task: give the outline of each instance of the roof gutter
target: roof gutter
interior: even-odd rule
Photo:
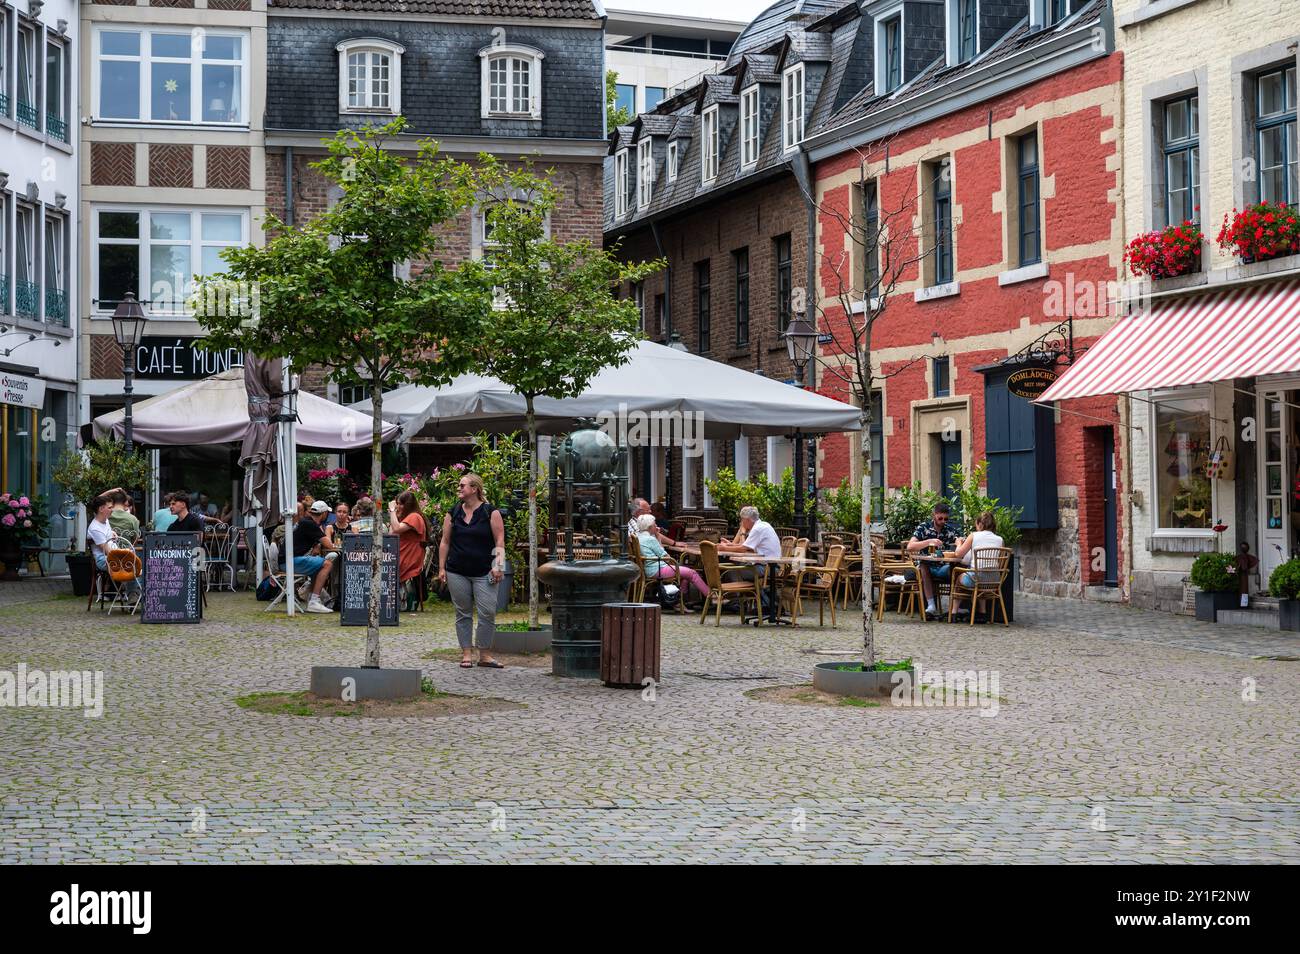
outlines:
[[[877,141],[907,129],[926,124],[962,108],[1017,89],[1065,70],[1107,56],[1115,50],[1108,5],[1099,24],[1081,25],[1041,45],[984,65],[931,91],[903,99],[879,112],[817,134],[805,140],[804,146],[812,162],[832,157],[850,148]],[[1095,30],[1099,25],[1104,30],[1105,46],[1099,51],[1095,45]]]

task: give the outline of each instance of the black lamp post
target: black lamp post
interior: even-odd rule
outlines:
[[[125,397],[125,450],[130,454],[133,450],[132,404],[132,381],[135,370],[134,365],[135,352],[140,343],[147,319],[143,307],[135,298],[134,294],[128,291],[115,310],[112,319],[115,340],[123,352],[124,393]]]
[[[786,342],[788,356],[795,369],[795,376],[800,388],[805,386],[805,371],[814,356],[818,338],[815,326],[806,319],[805,313],[796,311],[783,336]],[[810,530],[805,510],[804,436],[797,429],[794,436],[794,472],[795,481],[794,522],[797,529],[803,534]]]

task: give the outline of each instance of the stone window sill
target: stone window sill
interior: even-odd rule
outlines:
[[[1147,539],[1147,549],[1153,553],[1192,554],[1215,552],[1217,547],[1217,542],[1212,534],[1208,535],[1193,534],[1181,535],[1153,535]]]
[[[1035,279],[1047,278],[1049,271],[1048,262],[1042,261],[1000,273],[998,277],[998,286],[1006,286]]]
[[[1138,10],[1116,17],[1116,25],[1122,29],[1126,29],[1158,18],[1176,10],[1196,4],[1199,0],[1151,0],[1151,2],[1144,3]]]
[[[961,286],[959,281],[953,281],[944,284],[918,289],[914,293],[914,301],[918,303],[959,295]]]

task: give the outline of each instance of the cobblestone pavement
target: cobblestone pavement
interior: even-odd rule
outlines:
[[[1300,664],[1265,656],[1300,656],[1300,641],[1274,631],[1217,627],[1130,608],[1020,597],[1015,627],[960,627],[887,619],[878,636],[885,657],[912,656],[927,668],[996,670],[1001,702],[991,718],[974,709],[778,705],[745,695],[754,688],[807,683],[816,650],[853,650],[855,613],[841,615],[839,628],[751,629],[726,616],[720,628],[673,616],[665,623],[662,683],[653,701],[591,681],[555,679],[546,669],[461,670],[452,662],[421,656],[455,643],[447,610],[409,616],[383,635],[385,665],[422,667],[442,690],[517,700],[526,708],[436,719],[351,720],[265,715],[237,708],[233,698],[247,692],[305,688],[309,666],[359,663],[362,632],[338,627],[337,617],[266,614],[247,594],[212,594],[206,620],[197,626],[145,626],[133,619],[103,618],[72,598],[0,607],[0,667],[103,670],[106,706],[100,719],[69,709],[0,708],[0,862],[120,861],[917,861],[1300,862],[1300,801],[1295,778]]]

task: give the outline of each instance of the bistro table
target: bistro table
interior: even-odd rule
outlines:
[[[805,558],[797,557],[763,557],[755,553],[740,553],[732,551],[718,551],[719,558],[736,564],[759,565],[772,568],[764,571],[769,599],[769,608],[766,620],[775,625],[793,625],[793,620],[780,616],[780,608],[777,567],[786,566],[801,568],[807,565],[809,561]],[[683,544],[676,543],[667,545],[665,549],[698,559],[700,555],[700,548],[698,544],[690,543]],[[761,618],[761,606],[760,616],[752,617],[756,623]],[[751,620],[742,616],[742,624]]]

